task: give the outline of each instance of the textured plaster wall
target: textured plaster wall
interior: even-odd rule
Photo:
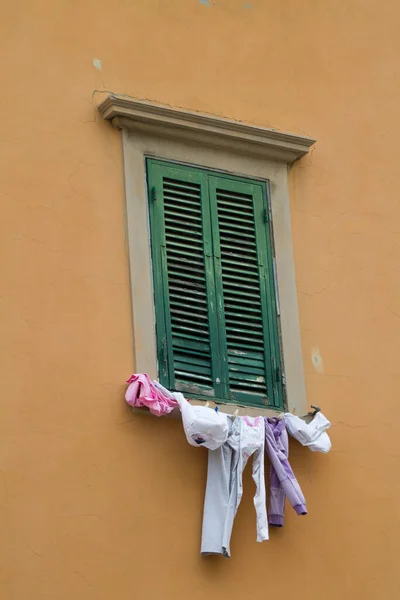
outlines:
[[[393,0],[303,1],[239,0],[116,0],[112,4],[99,0],[20,0],[2,5],[0,24],[2,91],[0,99],[1,290],[0,519],[0,592],[6,600],[115,600],[238,599],[256,597],[283,600],[391,599],[399,597],[399,477],[400,211],[398,185],[400,6]],[[120,135],[95,114],[103,89],[317,137],[318,143],[310,155],[294,166],[290,175],[294,246],[304,357],[309,402],[320,404],[332,421],[333,451],[327,456],[314,455],[292,444],[292,463],[308,501],[309,516],[300,519],[288,510],[286,528],[272,532],[270,543],[256,545],[251,480],[246,478],[244,499],[235,525],[231,560],[199,559],[198,550],[206,467],[206,453],[187,447],[179,422],[132,416],[123,404],[124,380],[134,369],[124,217],[124,195]]]

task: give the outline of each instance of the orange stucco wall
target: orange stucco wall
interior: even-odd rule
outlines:
[[[273,600],[385,600],[399,597],[399,477],[400,211],[398,183],[400,8],[397,2],[360,1],[194,0],[78,1],[20,0],[3,4],[0,18],[1,125],[0,138],[1,250],[0,597],[5,600],[120,600],[269,598]],[[304,358],[309,402],[320,404],[332,421],[333,452],[317,456],[292,443],[292,463],[308,501],[309,516],[299,519],[288,508],[286,528],[271,532],[270,543],[256,544],[251,478],[245,478],[245,496],[235,525],[231,560],[199,558],[199,542],[207,453],[188,447],[178,421],[132,416],[123,403],[124,381],[134,367],[127,257],[124,227],[124,193],[120,134],[95,113],[105,90],[314,136],[319,140],[312,153],[294,166],[290,175],[293,235]]]

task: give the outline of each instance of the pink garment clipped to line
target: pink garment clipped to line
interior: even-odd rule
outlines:
[[[160,388],[156,387],[147,374],[133,374],[127,381],[129,385],[125,395],[126,402],[131,406],[136,407],[147,407],[151,413],[157,416],[162,416],[170,413],[173,409],[177,407],[178,403],[173,396],[167,396]]]

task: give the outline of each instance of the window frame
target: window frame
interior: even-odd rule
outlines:
[[[135,372],[146,372],[155,379],[158,374],[155,327],[154,295],[152,281],[150,235],[146,174],[146,157],[203,168],[229,175],[269,182],[270,192],[270,205],[276,261],[276,272],[281,324],[281,344],[285,370],[286,398],[285,408],[299,415],[307,412],[307,404],[297,299],[291,229],[288,177],[288,166],[307,152],[315,140],[294,134],[288,134],[205,115],[163,107],[148,103],[110,95],[98,108],[105,120],[110,120],[115,128],[122,131],[122,141],[125,181],[126,211],[126,235],[130,266],[133,337],[133,359]],[[277,410],[245,407],[249,416],[258,414],[275,415]],[[220,409],[231,414],[238,406],[233,404],[223,404]],[[115,143],[116,132],[109,128],[110,143]]]

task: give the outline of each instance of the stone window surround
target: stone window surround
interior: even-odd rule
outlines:
[[[129,249],[135,368],[136,372],[146,372],[153,378],[157,378],[156,338],[145,161],[147,157],[196,166],[269,182],[280,312],[283,357],[286,385],[287,410],[299,415],[307,414],[307,404],[297,300],[292,242],[288,185],[288,168],[293,162],[306,154],[315,141],[311,138],[245,124],[221,118],[136,100],[125,96],[109,95],[98,107],[102,116],[116,128],[122,130],[125,182],[128,245]],[[276,414],[276,410],[245,407],[248,415],[262,414],[269,415]],[[220,410],[231,413],[239,407],[232,404],[220,404]]]

